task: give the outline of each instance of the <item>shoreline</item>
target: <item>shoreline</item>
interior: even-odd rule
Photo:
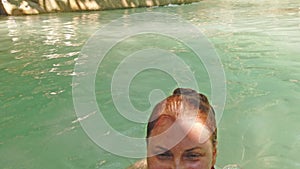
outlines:
[[[202,1],[200,0],[122,0],[118,1],[110,0],[55,0],[24,0],[18,3],[19,4],[15,3],[11,0],[2,0],[0,3],[0,15],[7,15],[11,16],[20,15],[33,15],[45,13],[64,12],[92,11],[110,10],[117,9],[123,9],[143,7],[166,6],[166,5],[175,4],[179,5],[182,4],[187,4]]]

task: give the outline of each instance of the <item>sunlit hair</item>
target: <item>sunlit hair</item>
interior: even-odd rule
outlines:
[[[214,147],[216,146],[217,140],[217,129],[214,110],[210,104],[206,96],[191,89],[182,88],[178,88],[173,91],[173,94],[162,101],[156,105],[149,119],[147,127],[147,134],[146,138],[149,138],[152,130],[155,126],[158,121],[161,117],[167,116],[174,120],[174,121],[179,118],[183,116],[188,117],[186,116],[196,117],[195,121],[199,121],[207,127],[212,134],[211,139]]]

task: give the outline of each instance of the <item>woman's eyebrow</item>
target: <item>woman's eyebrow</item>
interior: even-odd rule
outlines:
[[[185,152],[189,152],[194,150],[199,149],[201,150],[203,148],[199,147],[195,147],[187,150],[185,150]]]
[[[164,152],[171,151],[169,149],[159,146],[154,147],[157,149],[163,150]]]

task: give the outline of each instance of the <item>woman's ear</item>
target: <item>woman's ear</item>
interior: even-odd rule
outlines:
[[[214,166],[216,162],[217,154],[217,141],[214,146],[213,144],[213,148],[212,159],[212,166]]]

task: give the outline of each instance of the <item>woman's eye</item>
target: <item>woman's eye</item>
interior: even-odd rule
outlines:
[[[184,159],[191,160],[196,160],[203,156],[203,154],[199,153],[189,153],[184,156],[186,158]]]
[[[165,153],[161,153],[157,155],[158,159],[165,160],[171,159],[172,158],[172,154],[167,152],[163,152]]]

